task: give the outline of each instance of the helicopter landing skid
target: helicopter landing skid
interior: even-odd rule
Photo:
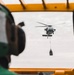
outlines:
[[[47,37],[52,37],[52,35],[41,35]]]

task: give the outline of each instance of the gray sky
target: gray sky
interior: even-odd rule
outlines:
[[[29,12],[22,12],[18,13],[12,13],[15,19],[16,24],[17,24],[22,21],[26,22],[25,23],[25,27],[24,25],[23,30],[25,31],[26,35],[26,48],[24,52],[18,57],[12,56],[12,60],[11,67],[47,67],[51,68],[50,67],[54,68],[56,67],[63,68],[61,67],[66,68],[74,68],[74,40],[72,24],[72,13],[70,12],[66,13],[68,12],[58,12],[60,13],[54,12],[35,12],[37,13]],[[51,39],[51,47],[53,50],[54,55],[53,56],[49,56],[50,44],[50,38],[48,39],[44,37],[42,37],[42,34],[45,34],[44,28],[37,28],[34,26],[38,26],[41,24],[36,23],[37,21],[42,22],[48,24],[52,24],[53,26],[56,30],[56,31]],[[40,0],[25,0],[25,3],[39,3],[42,1]],[[7,3],[19,3],[18,0],[4,0],[6,4]],[[47,2],[64,2],[67,0],[44,0]],[[70,2],[73,2],[73,0],[70,0]]]

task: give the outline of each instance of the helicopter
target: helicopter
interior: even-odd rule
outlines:
[[[44,29],[46,32],[46,34],[41,35],[47,37],[47,38],[52,36],[56,30],[57,29],[54,29],[52,25],[48,25],[40,22],[36,22],[45,26],[36,26],[39,27],[47,27]]]
[[[52,25],[48,25],[40,22],[36,22],[45,26],[36,26],[39,27],[47,27],[44,29],[46,32],[47,33],[42,35],[42,36],[46,36],[47,38],[50,37],[51,38],[54,33],[56,30],[57,29],[54,29]],[[51,39],[50,41],[50,46],[49,55],[52,56],[53,56],[53,52],[51,48]]]

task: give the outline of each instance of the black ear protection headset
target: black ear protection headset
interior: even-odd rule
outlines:
[[[22,22],[22,23],[19,23],[19,26],[17,26],[15,25],[14,19],[10,11],[4,5],[0,4],[0,11],[3,11],[6,14],[6,17],[10,23],[11,26],[10,26],[10,34],[12,35],[10,36],[10,40],[13,44],[11,44],[9,43],[8,46],[9,47],[8,50],[7,49],[0,50],[0,57],[10,54],[10,55],[16,55],[16,56],[23,52],[25,48],[25,45],[26,45],[26,36],[25,36],[25,32],[22,29],[21,27],[24,23]],[[9,35],[7,35],[8,37]],[[15,43],[15,41],[17,42]],[[16,47],[16,46],[18,46]],[[16,40],[17,40],[17,41]]]

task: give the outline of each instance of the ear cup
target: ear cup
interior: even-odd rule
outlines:
[[[8,19],[7,21],[6,24],[7,22],[6,27],[7,39],[8,40],[9,50],[8,54],[18,55],[18,36],[17,31],[18,33],[17,28],[14,24],[14,28],[12,25],[11,26]],[[13,42],[12,37],[11,31],[13,27],[15,31],[15,32],[13,36],[15,37],[15,40]]]
[[[15,41],[11,41],[10,39],[10,45],[9,43],[10,47],[9,45],[10,48],[9,53],[13,55],[17,55],[16,56],[23,52],[25,48],[26,44],[26,36],[24,31],[21,27],[17,26],[15,26],[16,30],[15,28],[16,35],[15,33],[16,38],[15,36]]]
[[[18,33],[18,50],[19,54],[23,52],[25,48],[26,44],[26,39],[25,32],[23,30],[23,28],[22,30],[19,26],[17,29]]]

